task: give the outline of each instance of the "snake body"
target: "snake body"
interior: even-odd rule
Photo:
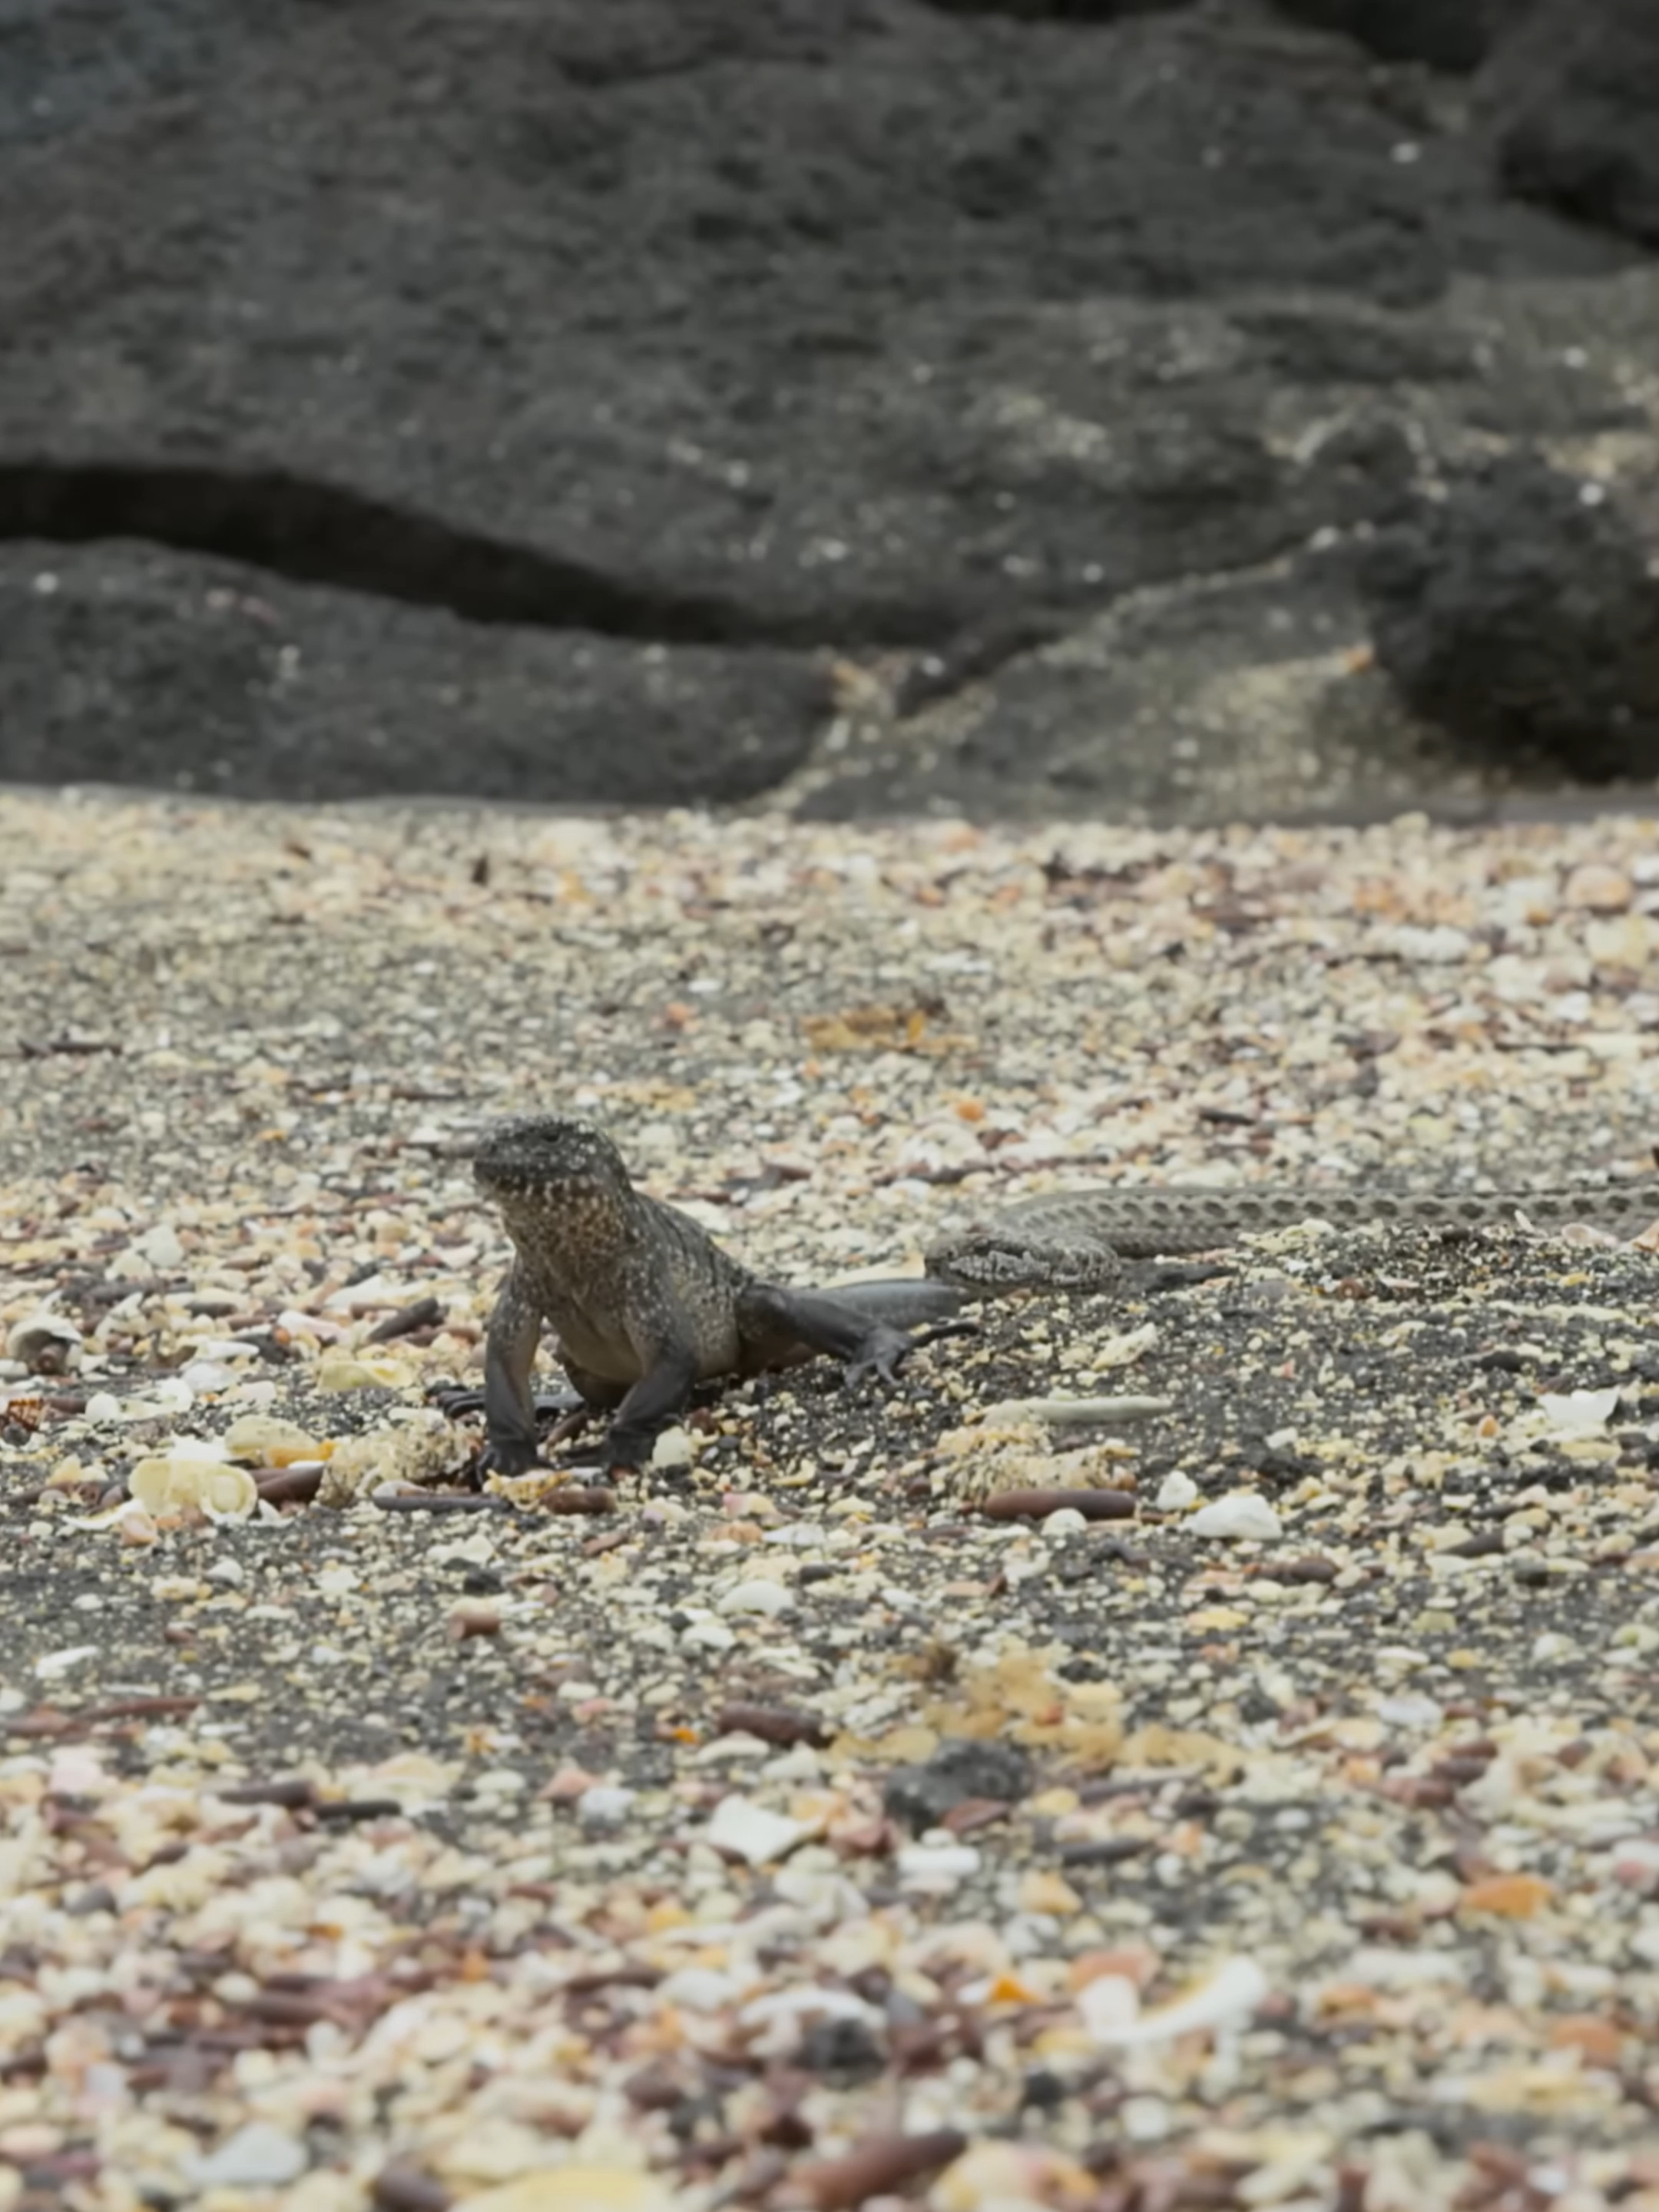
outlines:
[[[1317,1219],[1343,1229],[1389,1224],[1473,1229],[1512,1224],[1518,1218],[1540,1228],[1580,1222],[1635,1231],[1659,1218],[1659,1179],[1497,1190],[1391,1189],[1385,1187],[1287,1186],[1213,1189],[1100,1186],[1034,1196],[1000,1210],[930,1248],[926,1255],[927,1273],[939,1280],[983,1293],[1025,1289],[1090,1293],[1112,1291],[1125,1281],[1127,1261],[1210,1250],[1246,1236]]]

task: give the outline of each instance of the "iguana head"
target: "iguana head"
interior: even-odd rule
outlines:
[[[633,1187],[622,1156],[608,1135],[595,1125],[574,1118],[549,1115],[517,1117],[495,1123],[482,1138],[472,1158],[475,1178],[482,1192],[499,1204],[627,1195]]]

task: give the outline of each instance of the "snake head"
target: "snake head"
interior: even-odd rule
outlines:
[[[997,1295],[1024,1290],[1088,1296],[1121,1289],[1127,1273],[1121,1258],[1109,1247],[1046,1241],[988,1230],[973,1231],[932,1246],[924,1255],[927,1276],[970,1291]]]

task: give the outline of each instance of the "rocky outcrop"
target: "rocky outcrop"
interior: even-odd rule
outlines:
[[[1625,234],[1650,247],[1659,247],[1659,10],[1648,0],[1537,0],[1533,13],[1496,53],[1481,87],[1484,108],[1495,137],[1501,180],[1510,191],[1554,207],[1574,220]]]
[[[1507,760],[1541,755],[1571,774],[1593,780],[1659,776],[1659,581],[1643,540],[1597,483],[1575,481],[1525,456],[1515,456],[1462,481],[1379,539],[1361,569],[1380,660],[1420,714]]]
[[[898,0],[550,0],[523,12],[438,0],[318,7],[313,0],[33,0],[0,21],[0,153],[9,248],[0,264],[0,775],[108,777],[298,795],[438,789],[589,803],[766,797],[803,805],[1207,807],[1349,800],[1486,773],[1489,754],[1428,726],[1374,669],[1352,555],[1485,453],[1639,477],[1659,447],[1644,361],[1659,346],[1659,295],[1635,185],[1587,206],[1508,180],[1554,1],[1382,11],[1352,4],[963,7]],[[1227,737],[1228,690],[1255,702]]]
[[[804,764],[832,701],[827,672],[810,656],[769,648],[663,647],[576,629],[477,623],[364,592],[311,587],[240,564],[128,544],[91,546],[21,542],[0,568],[0,729],[7,776],[15,780],[125,782],[246,796],[285,797],[300,788],[348,799],[392,790],[576,805],[737,803],[757,799]]]
[[[1497,40],[1518,19],[1531,0],[1276,0],[1284,14],[1304,24],[1345,33],[1388,61],[1416,61],[1440,71],[1471,71],[1485,59]]]

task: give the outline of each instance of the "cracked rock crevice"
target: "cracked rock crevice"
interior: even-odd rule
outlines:
[[[652,644],[809,647],[823,641],[813,625],[784,614],[763,615],[732,596],[642,589],[620,583],[598,568],[443,522],[335,484],[274,469],[241,469],[211,464],[27,461],[0,462],[0,538],[85,544],[122,539],[232,560],[289,580],[442,609],[471,622],[574,630]],[[896,607],[886,623],[872,608],[861,642],[928,643],[948,634],[948,615]]]

